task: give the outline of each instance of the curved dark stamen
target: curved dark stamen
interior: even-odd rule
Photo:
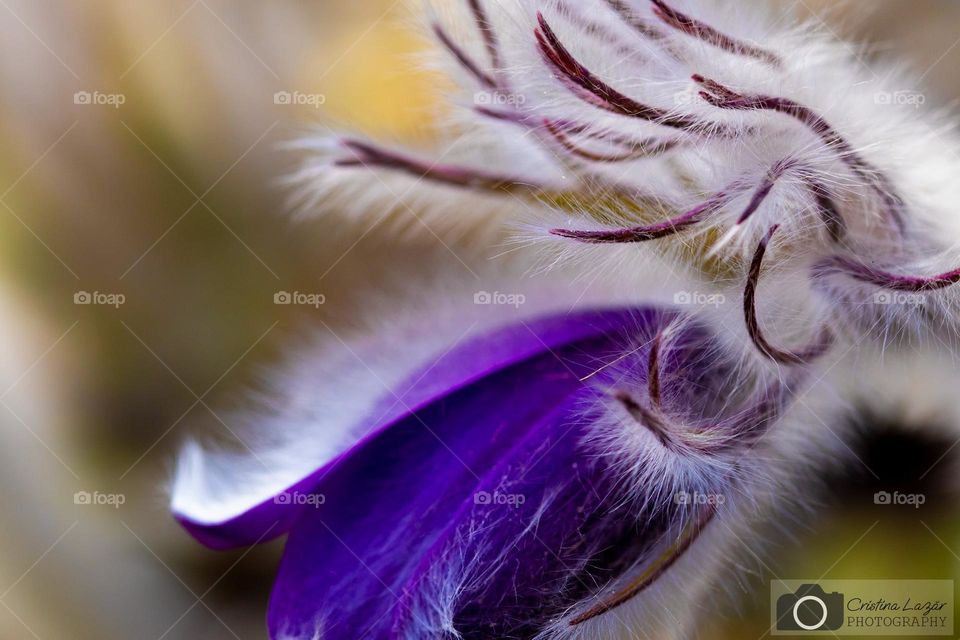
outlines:
[[[539,29],[535,31],[539,49],[549,65],[562,75],[557,77],[583,98],[585,96],[577,88],[588,93],[587,101],[597,107],[617,114],[637,118],[677,129],[704,131],[716,127],[700,121],[694,118],[673,114],[666,110],[641,103],[621,93],[600,79],[575,59],[560,41],[541,13],[538,12]]]
[[[468,0],[475,21],[482,35],[493,69],[496,71],[502,70],[502,62],[500,57],[499,48],[496,32],[493,28],[479,0]]]
[[[742,182],[738,181],[716,193],[703,203],[671,219],[653,224],[614,230],[581,230],[556,228],[549,230],[551,234],[593,244],[620,243],[633,243],[657,239],[672,235],[702,221],[730,202],[743,188]],[[763,202],[770,192],[774,183],[793,165],[792,161],[786,160],[777,163],[762,181],[739,219],[738,224],[750,217]]]
[[[814,132],[828,148],[834,148],[840,159],[875,190],[887,207],[887,211],[901,233],[905,231],[904,212],[904,201],[895,191],[887,178],[857,153],[849,142],[844,138],[825,120],[808,107],[786,98],[762,95],[748,95],[740,94],[717,82],[696,74],[691,78],[705,88],[700,94],[707,102],[719,108],[738,110],[768,110],[778,112],[795,118]]]
[[[826,186],[818,182],[811,177],[805,176],[804,182],[813,195],[822,220],[832,241],[838,244],[842,243],[846,235],[846,223],[839,210],[835,201]]]
[[[581,134],[599,139],[604,139],[604,134],[588,131],[591,125],[563,119],[545,119],[540,116],[532,115],[515,110],[497,109],[481,106],[473,108],[478,114],[492,119],[527,127],[533,129],[539,128],[546,122],[558,129],[570,134]],[[618,140],[630,140],[624,137],[613,136],[610,141],[623,146],[635,146],[636,143],[620,142]]]
[[[826,187],[814,179],[810,172],[805,170],[800,172],[801,180],[814,197],[819,214],[825,225],[831,238],[835,242],[841,242],[846,232],[846,225],[832,197]],[[774,165],[757,188],[748,205],[737,221],[738,226],[744,222],[755,213],[758,208],[766,198],[778,180],[798,164],[795,160],[787,158]]]
[[[658,17],[671,27],[686,34],[704,41],[714,46],[731,53],[757,59],[777,68],[783,68],[783,62],[779,56],[772,52],[756,46],[740,41],[717,30],[710,26],[676,10],[662,0],[651,0],[654,6],[653,11]]]
[[[448,185],[494,191],[511,191],[515,190],[538,191],[546,190],[544,186],[520,178],[490,174],[475,169],[451,165],[429,163],[391,150],[383,149],[362,141],[349,139],[341,141],[343,145],[355,154],[355,157],[336,160],[334,164],[341,167],[380,167],[404,172],[421,179],[427,179]]]
[[[627,4],[621,0],[607,0],[607,4],[620,16],[622,20],[644,37],[657,41],[663,40],[665,36],[650,23],[637,17]]]
[[[628,153],[643,157],[665,153],[683,144],[681,140],[639,139],[605,130],[601,131],[592,130],[591,125],[574,121],[557,119],[547,119],[511,110],[500,110],[482,107],[475,107],[476,112],[485,117],[534,129],[542,127],[555,137],[558,135],[571,144],[571,153],[580,154],[592,153],[582,149],[569,139],[571,135],[577,135],[616,146],[624,149],[624,156]],[[615,161],[605,159],[601,160],[597,161]],[[567,143],[558,140],[562,145]]]
[[[817,134],[827,146],[839,148],[842,155],[851,157],[855,163],[866,165],[856,154],[851,145],[821,117],[809,108],[787,98],[773,96],[740,94],[714,81],[695,73],[691,78],[707,90],[699,92],[701,96],[712,105],[720,108],[740,110],[772,110],[792,116],[807,126]]]
[[[747,444],[752,447],[752,443],[757,441],[776,420],[787,403],[792,392],[793,383],[800,381],[796,378],[791,381],[778,381],[771,384],[756,396],[756,401],[743,410],[719,420],[708,420],[678,428],[669,431],[683,448],[702,455],[716,456]]]
[[[675,141],[666,141],[650,140],[640,141],[632,148],[622,152],[603,154],[584,149],[577,144],[565,133],[564,129],[549,120],[544,120],[544,127],[550,134],[565,150],[578,157],[596,162],[611,163],[640,159],[664,153],[676,147],[679,143]]]
[[[738,414],[727,418],[708,427],[707,433],[725,433],[729,435],[722,439],[714,439],[710,448],[714,453],[720,453],[735,447],[741,447],[746,443],[755,443],[765,434],[769,426],[775,422],[793,394],[793,386],[801,379],[794,376],[792,381],[788,375],[786,381],[779,381],[771,384],[762,391],[757,402]]]
[[[496,120],[526,126],[532,126],[531,123],[539,119],[534,116],[528,115],[515,110],[496,109],[480,106],[475,106],[474,111],[480,115]]]
[[[782,350],[771,345],[764,336],[759,326],[756,310],[756,291],[766,250],[771,239],[779,225],[773,225],[759,244],[752,261],[744,291],[744,313],[748,334],[759,351],[776,362],[793,365],[806,363],[825,353],[832,343],[833,337],[828,329],[824,328],[818,338],[813,344],[802,351],[796,352]]]
[[[656,413],[635,400],[628,392],[616,390],[612,393],[613,397],[622,404],[636,421],[644,426],[653,433],[664,447],[671,449],[675,448],[676,444],[667,426]]]
[[[923,276],[903,275],[877,269],[842,256],[833,256],[819,265],[818,270],[832,267],[843,271],[855,279],[870,284],[890,290],[919,293],[933,291],[946,288],[960,282],[960,268],[940,274],[929,276]]]
[[[556,228],[550,230],[550,234],[592,244],[625,243],[634,243],[657,239],[672,235],[679,232],[688,227],[697,223],[723,206],[729,198],[728,194],[722,192],[722,202],[719,194],[713,198],[674,218],[662,222],[630,228],[614,230],[596,230],[592,231]]]
[[[568,133],[576,133],[588,138],[609,143],[626,148],[632,149],[641,148],[650,148],[649,154],[662,147],[669,146],[673,147],[682,144],[680,140],[638,139],[625,135],[603,130],[597,131],[587,127],[580,131],[575,131],[571,129],[564,129]]]
[[[656,562],[633,581],[603,601],[595,605],[583,613],[573,618],[569,622],[570,626],[575,626],[605,613],[623,604],[637,596],[665,573],[690,547],[697,539],[716,514],[716,508],[712,505],[706,505],[700,512],[697,518],[686,527],[679,540],[673,543]]]
[[[440,25],[435,23],[433,26],[434,33],[438,39],[453,57],[459,62],[461,66],[477,79],[483,85],[491,89],[495,89],[497,85],[495,80],[488,74],[480,69],[479,65],[460,47],[454,42]]]
[[[660,354],[664,331],[658,331],[651,344],[648,359],[648,393],[650,400],[652,406],[659,410],[661,406],[660,358]]]
[[[797,163],[789,158],[776,163],[767,173],[759,184],[747,206],[738,219],[736,223],[738,225],[742,224],[752,216],[769,195],[778,180]]]
[[[596,38],[601,42],[607,45],[613,46],[615,51],[623,57],[634,57],[641,53],[637,48],[625,42],[603,22],[597,21],[583,15],[574,6],[561,0],[557,0],[556,7],[556,12],[586,34]]]

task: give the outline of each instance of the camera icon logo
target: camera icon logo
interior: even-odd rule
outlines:
[[[292,304],[293,298],[292,294],[288,292],[284,291],[279,291],[274,294],[274,304],[281,305],[288,305]]]
[[[688,292],[682,291],[674,294],[673,300],[674,304],[681,305],[688,305],[692,303],[692,295]]]
[[[93,98],[92,94],[87,91],[79,91],[74,94],[74,104],[81,105],[88,105],[92,104]]]
[[[892,496],[890,492],[885,491],[881,491],[874,494],[874,503],[878,505],[888,505],[892,503]]]
[[[777,599],[776,613],[777,617],[776,630],[785,631],[835,631],[843,625],[844,594],[837,592],[827,593],[817,584],[803,584],[793,593],[784,594]]]
[[[87,305],[92,304],[92,296],[89,292],[83,291],[79,291],[74,293],[74,304],[81,305]]]
[[[485,291],[479,291],[474,294],[474,304],[479,305],[488,305],[492,304],[492,300],[493,296],[489,292]]]
[[[293,101],[293,94],[287,91],[279,91],[274,94],[274,103],[278,105],[291,105]]]
[[[74,504],[81,505],[88,505],[92,504],[92,494],[87,491],[79,491],[74,494]]]
[[[893,295],[889,292],[882,291],[874,293],[873,301],[875,304],[886,305],[894,304],[896,300]]]

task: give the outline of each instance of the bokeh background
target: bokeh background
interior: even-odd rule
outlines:
[[[413,27],[415,8],[402,0],[85,0],[0,0],[0,378],[0,639],[264,639],[263,616],[280,545],[227,554],[210,553],[193,544],[167,514],[165,490],[175,451],[188,432],[232,438],[225,410],[279,353],[283,343],[319,324],[350,325],[350,300],[406,269],[414,277],[425,259],[449,269],[465,269],[449,252],[378,228],[323,220],[292,222],[281,183],[296,159],[281,148],[307,125],[356,130],[401,142],[428,142],[442,104],[445,82],[416,66],[416,55],[429,45]],[[960,578],[960,517],[938,490],[940,472],[919,477],[954,440],[907,437],[893,420],[863,412],[875,434],[859,451],[865,468],[839,471],[827,511],[796,525],[796,540],[768,551],[754,581],[728,586],[745,594],[741,609],[704,608],[703,639],[764,637],[770,576],[850,578]],[[923,109],[951,108],[960,92],[960,4],[952,0],[874,0],[850,3],[807,0],[796,5],[854,43],[866,64],[878,56],[893,56],[916,69],[927,97]],[[877,488],[910,486],[931,496],[922,509],[876,509],[869,498]],[[273,304],[277,291],[323,292],[328,302],[319,309]],[[276,104],[277,91],[318,97],[310,104]],[[84,304],[84,295],[122,305]]]

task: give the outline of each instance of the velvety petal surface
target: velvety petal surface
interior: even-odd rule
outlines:
[[[653,558],[661,557],[691,520],[708,522],[707,514],[687,512],[670,500],[669,487],[698,480],[697,466],[730,468],[721,458],[730,451],[749,446],[771,424],[791,394],[784,384],[761,389],[742,384],[738,366],[706,329],[673,310],[636,307],[561,314],[519,323],[469,339],[440,355],[370,404],[371,408],[355,443],[277,495],[226,521],[208,524],[180,516],[189,531],[214,548],[254,543],[284,533],[290,533],[270,604],[268,624],[272,638],[323,638],[327,640],[373,638],[532,638],[553,622],[585,614],[625,584],[634,584]],[[673,468],[681,469],[677,479],[663,476]]]
[[[625,345],[646,344],[675,314],[636,310],[558,317],[488,336],[489,351],[477,342],[448,358],[432,371],[451,373],[447,390],[413,392],[424,401],[348,452],[316,479],[313,491],[324,498],[303,512],[291,532],[272,601],[269,623],[273,636],[310,637],[320,629],[324,638],[442,637],[454,629],[464,637],[528,637],[548,619],[621,574],[666,530],[667,522],[637,519],[602,460],[583,447],[593,412],[609,401],[609,377],[593,375],[622,355]],[[482,376],[465,376],[468,361],[499,353]]]
[[[622,336],[637,325],[649,324],[649,314],[620,309],[600,312],[578,312],[508,326],[488,334],[468,340],[424,365],[400,386],[379,398],[371,398],[371,411],[361,430],[369,439],[403,420],[404,416],[428,406],[446,395],[495,373],[556,348],[604,336]],[[367,440],[363,441],[279,493],[223,520],[212,522],[200,519],[194,514],[175,512],[175,516],[192,535],[205,545],[218,549],[249,545],[271,539],[288,532],[305,505],[301,503],[305,494],[344,457],[352,456]]]

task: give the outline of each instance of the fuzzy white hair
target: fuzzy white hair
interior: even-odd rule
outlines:
[[[374,426],[369,423],[371,407],[381,398],[390,398],[393,389],[432,361],[474,337],[517,322],[582,308],[622,305],[634,302],[622,293],[581,288],[561,278],[542,276],[525,283],[505,276],[493,267],[479,271],[478,280],[466,275],[438,274],[415,285],[396,283],[389,296],[370,295],[352,314],[354,327],[329,327],[289,347],[284,366],[267,369],[258,388],[251,391],[248,405],[233,413],[228,423],[241,441],[228,450],[206,447],[191,439],[179,455],[172,491],[172,511],[197,523],[212,524],[224,522],[290,487],[349,447]],[[475,305],[476,293],[507,292],[521,296],[522,305]],[[651,280],[651,287],[667,288]]]
[[[852,397],[866,388],[891,390],[887,398],[904,396],[906,372],[926,361],[914,347],[943,341],[954,355],[960,298],[940,282],[918,281],[957,262],[960,220],[951,209],[960,198],[960,155],[942,152],[957,145],[946,117],[903,108],[891,97],[915,88],[909,74],[891,65],[867,65],[850,46],[764,2],[623,0],[494,0],[446,3],[426,12],[443,56],[437,61],[460,85],[449,145],[432,154],[390,150],[365,140],[306,139],[299,146],[310,154],[294,180],[300,214],[338,212],[366,218],[387,216],[399,226],[410,212],[443,236],[501,250],[505,229],[512,232],[507,267],[514,276],[535,275],[523,288],[531,301],[513,318],[468,303],[474,285],[464,282],[429,297],[429,331],[415,294],[406,298],[403,312],[357,339],[324,336],[325,346],[298,350],[287,373],[274,378],[249,446],[257,453],[242,464],[236,455],[209,455],[193,444],[184,450],[174,487],[174,511],[202,522],[220,522],[293,484],[356,440],[372,398],[382,396],[417,368],[473,332],[555,308],[621,302],[686,305],[737,359],[743,377],[758,386],[802,372],[805,381],[786,415],[738,467],[735,495],[696,542],[660,580],[624,606],[575,626],[568,623],[580,606],[542,631],[543,640],[634,637],[638,629],[660,638],[688,638],[701,597],[728,583],[744,548],[762,544],[762,523],[799,514],[815,499],[817,475],[847,456],[841,427]],[[673,456],[636,431],[624,430],[613,412],[596,423],[589,445],[650,499],[667,499],[682,487],[710,490],[717,476],[730,473],[732,462],[710,463]],[[415,638],[457,636],[452,623],[453,604],[465,580],[478,580],[491,567],[471,567],[468,557],[437,568],[431,588],[418,595]],[[910,279],[918,300],[904,305],[875,297],[902,284],[897,278]],[[873,366],[886,349],[897,368]],[[946,399],[931,390],[923,398],[931,408]],[[938,380],[956,381],[955,367],[947,366]],[[650,229],[671,218],[677,228]]]

